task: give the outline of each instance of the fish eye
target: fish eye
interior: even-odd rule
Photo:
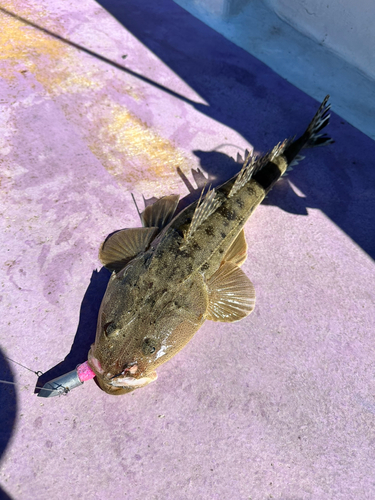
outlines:
[[[106,323],[103,328],[105,334],[107,338],[109,338],[115,334],[117,333],[118,329],[113,321]]]
[[[147,338],[143,340],[142,350],[145,355],[149,355],[153,354],[156,350],[155,342],[151,339],[149,338]]]

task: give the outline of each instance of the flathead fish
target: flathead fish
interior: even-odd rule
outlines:
[[[95,342],[91,347],[88,358],[89,365],[95,373],[100,387],[109,394],[122,394],[144,386],[157,378],[156,368],[178,353],[193,337],[206,320],[232,322],[243,319],[253,311],[255,304],[255,290],[250,280],[240,269],[248,254],[243,228],[246,221],[290,165],[302,158],[299,154],[302,149],[334,142],[327,136],[318,133],[328,124],[330,115],[327,95],[304,134],[298,140],[285,140],[264,156],[257,158],[249,155],[238,174],[216,189],[209,189],[205,195],[175,216],[179,196],[173,195],[164,197],[145,209],[141,216],[144,227],[122,230],[112,235],[103,243],[99,254],[101,261],[112,273],[100,308]]]

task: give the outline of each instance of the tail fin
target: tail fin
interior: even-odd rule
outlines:
[[[327,104],[330,96],[328,94],[323,101],[314,117],[308,127],[304,135],[308,138],[303,148],[308,148],[325,145],[329,144],[334,142],[330,137],[325,134],[318,134],[329,122],[330,116],[330,111],[331,105]]]
[[[288,147],[284,153],[288,163],[288,171],[292,170],[292,167],[298,164],[298,163],[305,157],[299,154],[302,149],[330,144],[334,142],[330,137],[325,134],[318,134],[329,122],[331,105],[327,104],[330,96],[328,94],[323,101],[304,134],[296,140]]]

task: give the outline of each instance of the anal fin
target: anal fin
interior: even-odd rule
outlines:
[[[159,231],[158,227],[152,227],[148,228],[130,228],[119,231],[108,237],[101,246],[99,253],[99,258],[104,266],[108,268],[109,270],[118,272],[132,259],[141,252],[145,251],[149,246],[151,242]]]
[[[228,250],[224,257],[223,261],[227,262],[231,262],[239,267],[246,261],[248,248],[243,228]]]
[[[231,262],[225,262],[213,275],[208,281],[209,297],[208,314],[207,319],[215,321],[230,322],[241,320],[252,312],[255,306],[255,290],[253,285],[248,277],[243,272],[240,268]]]

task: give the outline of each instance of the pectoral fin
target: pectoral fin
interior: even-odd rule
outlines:
[[[173,217],[179,201],[179,195],[168,195],[170,196],[165,196],[158,200],[154,203],[146,208],[141,215],[141,219],[144,227],[158,227],[160,230],[164,227],[171,221]]]
[[[209,297],[208,315],[207,319],[215,321],[230,322],[237,321],[245,317],[253,311],[255,304],[255,291],[254,287],[249,279],[238,266],[230,262],[224,262],[221,266],[208,281]]]
[[[138,254],[146,250],[149,246],[151,242],[159,231],[158,227],[151,227],[149,228],[132,228],[119,231],[107,238],[100,248],[99,254],[99,258],[105,267],[112,271],[118,272],[131,260]]]
[[[246,261],[247,255],[247,248],[248,250],[247,243],[245,238],[244,229],[239,234],[236,239],[228,250],[223,260],[227,262],[231,262],[239,267]]]

